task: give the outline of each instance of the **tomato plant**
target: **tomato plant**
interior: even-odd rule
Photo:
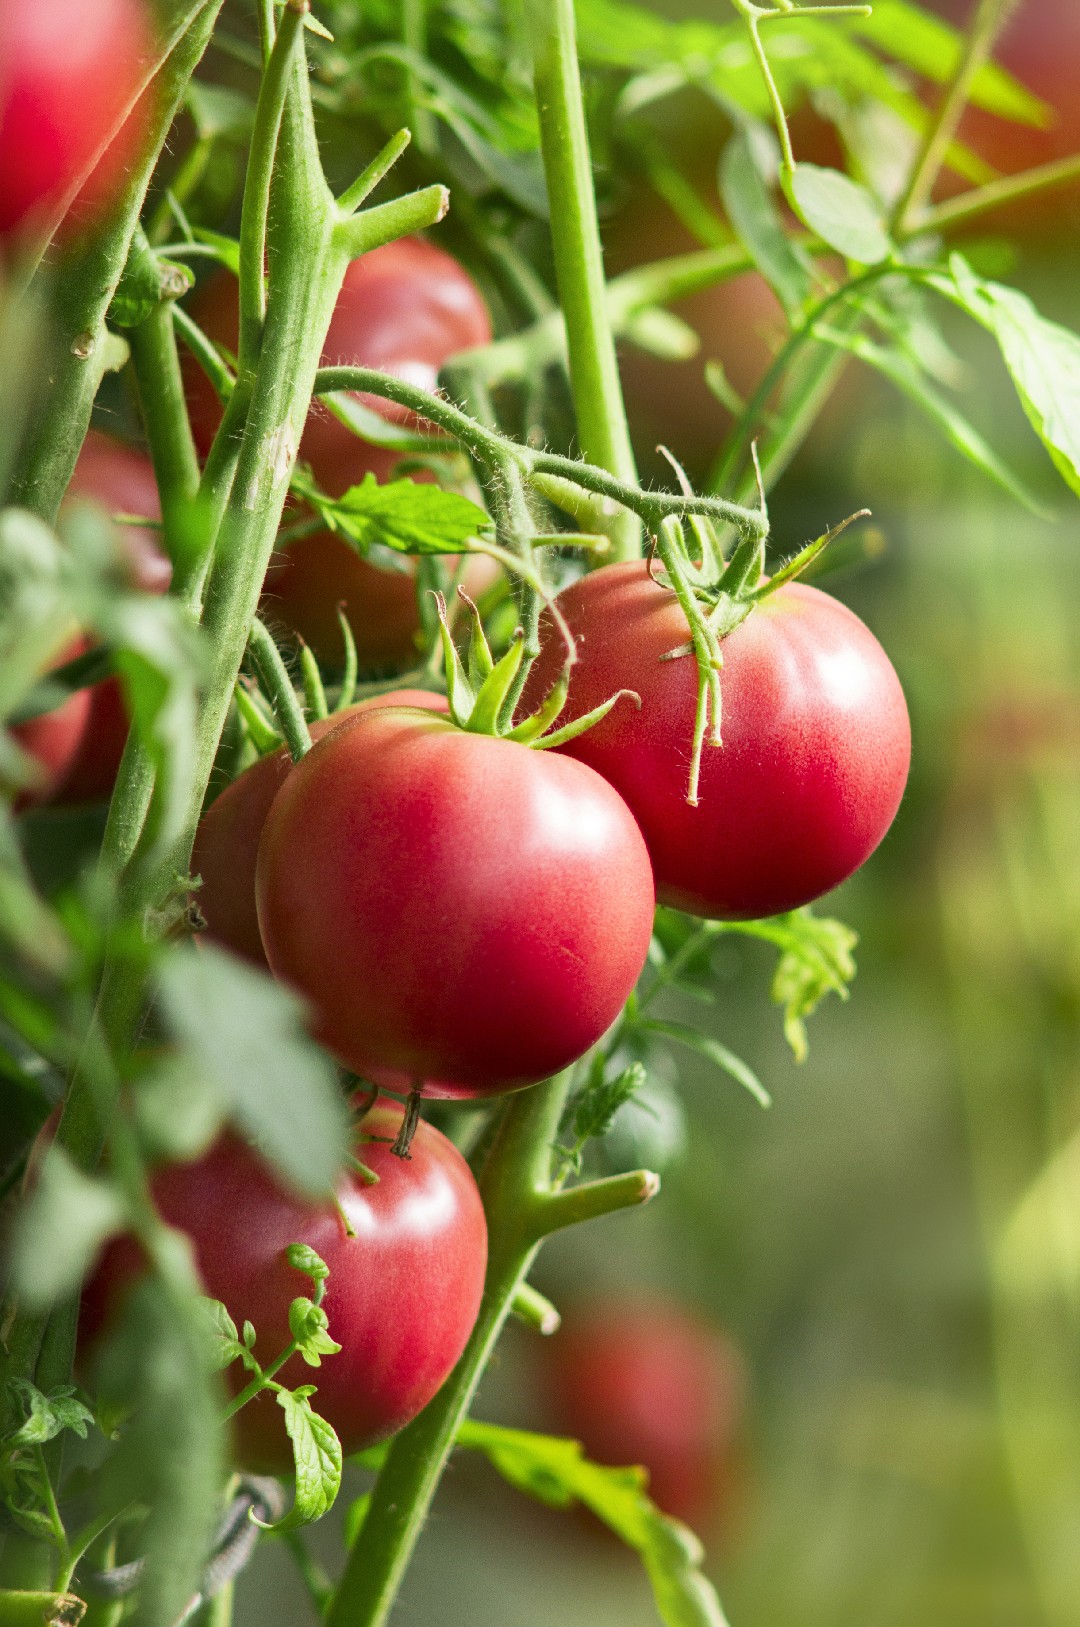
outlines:
[[[640,834],[624,804],[593,771],[513,742],[459,732],[449,721],[407,710],[380,709],[335,729],[287,776],[270,809],[259,848],[257,876],[259,927],[272,971],[308,995],[317,1013],[320,1038],[356,1072],[402,1085],[420,1081],[429,1095],[456,1097],[517,1088],[559,1072],[584,1053],[613,1023],[645,961],[653,912],[652,875]]]
[[[363,1169],[341,1175],[332,1202],[315,1205],[291,1192],[248,1145],[231,1133],[194,1162],[164,1167],[153,1176],[153,1196],[163,1219],[190,1237],[205,1293],[222,1302],[238,1326],[251,1321],[264,1362],[290,1345],[289,1308],[301,1284],[284,1255],[290,1244],[303,1243],[316,1252],[330,1272],[323,1307],[331,1339],[341,1346],[313,1373],[296,1354],[277,1372],[280,1385],[316,1382],[318,1414],[333,1426],[347,1454],[361,1450],[401,1428],[428,1403],[462,1352],[479,1310],[487,1251],[485,1219],[475,1181],[458,1149],[430,1124],[418,1125],[407,1161],[391,1152],[403,1111],[392,1102],[372,1108],[358,1123],[353,1144]],[[81,1339],[90,1346],[101,1335],[119,1298],[141,1269],[138,1248],[125,1238],[110,1245],[83,1295]],[[291,1461],[281,1410],[269,1390],[253,1398],[236,1416],[243,1461],[265,1469],[287,1468]],[[249,1382],[243,1367],[232,1378],[238,1392]]]
[[[839,602],[803,583],[783,585],[722,641],[722,746],[705,747],[697,807],[686,801],[686,766],[693,734],[697,675],[692,653],[670,658],[686,642],[684,617],[675,594],[641,564],[629,563],[597,570],[562,593],[559,604],[577,643],[578,663],[572,670],[570,707],[583,713],[620,687],[641,695],[640,711],[622,707],[562,748],[603,774],[626,800],[645,834],[661,901],[707,917],[748,918],[781,913],[815,899],[851,874],[877,846],[892,822],[907,779],[911,736],[903,693],[887,656],[864,624]],[[549,620],[546,654],[533,670],[538,687],[557,673],[566,653]]]
[[[86,177],[99,151],[115,134],[139,85],[143,59],[149,44],[148,20],[141,0],[95,0],[87,6],[67,0],[42,0],[32,6],[5,6],[0,29],[0,238],[39,228],[58,204],[71,201],[70,189]],[[137,123],[127,127],[96,168],[79,199],[79,218],[83,223],[106,206],[123,181],[125,164],[137,147],[142,131]]]
[[[809,1013],[851,981],[853,931],[804,907],[867,859],[897,810],[910,751],[906,706],[889,659],[855,615],[797,577],[868,557],[866,533],[835,525],[792,555],[795,501],[769,502],[852,367],[883,378],[999,496],[1045,511],[1046,497],[964,395],[958,325],[974,321],[995,348],[1037,438],[1076,489],[1080,340],[987,271],[994,248],[970,228],[1076,179],[1075,160],[998,178],[966,144],[965,107],[1023,128],[1043,113],[990,55],[1009,8],[981,0],[966,36],[910,7],[752,6],[674,22],[632,0],[369,8],[337,0],[155,0],[153,38],[133,0],[41,0],[0,17],[0,781],[0,1012],[1,1190],[10,1221],[0,1363],[0,1609],[74,1620],[91,1592],[137,1595],[107,1612],[164,1627],[205,1608],[229,1627],[232,1580],[257,1546],[242,1463],[295,1468],[287,1547],[326,1627],[384,1627],[450,1452],[480,1450],[516,1490],[586,1504],[641,1555],[666,1627],[724,1621],[697,1547],[636,1482],[562,1440],[468,1417],[508,1316],[548,1333],[559,1317],[528,1279],[548,1235],[652,1200],[660,1178],[634,1161],[687,1162],[674,1197],[722,1302],[760,1201],[730,1181],[731,1249],[710,1248],[721,1188],[687,1052],[767,1105],[770,1095],[727,1031],[749,1032],[738,953],[747,936],[771,947],[785,1038],[802,1061]],[[341,1573],[324,1579],[297,1534],[337,1497],[343,1465],[328,1418],[348,1453],[390,1432],[368,1501],[349,1514]],[[683,365],[727,413],[684,428],[682,388],[623,403],[625,348]],[[875,465],[859,447],[826,469],[802,505],[869,500]],[[688,1338],[681,1355],[699,1445],[723,1435]],[[76,1304],[103,1256],[85,1311],[108,1325],[72,1389]],[[30,796],[104,799],[108,814],[21,818]],[[154,523],[118,533],[75,511],[78,495]],[[235,1366],[236,1439],[226,1427],[213,1351]],[[595,1333],[595,1388],[612,1404],[623,1382]],[[601,218],[633,248],[617,276],[605,272]],[[358,1073],[373,1085],[360,1141],[347,1124]],[[16,744],[35,739],[50,783],[31,788]],[[643,1443],[668,1507],[691,1494]],[[671,477],[638,474],[657,437],[670,446]],[[27,1165],[29,1133],[56,1124],[48,1155]],[[88,1479],[64,1438],[94,1432]],[[150,461],[99,437],[108,426],[141,440]],[[51,244],[43,239],[104,152]],[[392,668],[424,698],[386,693]],[[694,299],[720,314],[688,327]],[[680,233],[664,244],[657,198]]]
[[[259,840],[273,800],[293,765],[284,745],[250,766],[217,797],[203,817],[196,836],[192,857],[193,869],[200,879],[197,901],[208,936],[258,965],[266,965],[256,909],[255,882]],[[312,725],[311,734],[314,740],[362,711],[385,706],[407,706],[445,712],[445,698],[430,691],[403,689],[372,697]]]

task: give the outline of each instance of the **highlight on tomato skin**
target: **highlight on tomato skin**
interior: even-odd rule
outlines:
[[[195,898],[206,936],[263,969],[267,967],[256,911],[255,880],[259,840],[273,800],[293,765],[287,748],[282,747],[253,763],[217,797],[204,814],[196,835],[192,858],[192,873],[201,879]],[[389,706],[411,706],[446,714],[446,697],[431,691],[403,688],[367,698],[331,717],[310,723],[313,742],[363,711]]]
[[[369,1185],[359,1172],[345,1171],[334,1191],[339,1206],[297,1198],[238,1135],[227,1133],[196,1161],[160,1168],[152,1178],[152,1196],[164,1220],[190,1236],[205,1292],[224,1303],[238,1326],[250,1319],[257,1331],[256,1354],[266,1367],[289,1344],[288,1308],[294,1298],[309,1294],[310,1281],[287,1263],[285,1251],[291,1243],[308,1243],[330,1268],[323,1302],[331,1337],[343,1346],[314,1370],[295,1355],[276,1376],[286,1387],[316,1383],[312,1407],[334,1427],[347,1456],[401,1429],[433,1396],[464,1350],[479,1309],[487,1257],[486,1220],[476,1183],[462,1155],[436,1128],[420,1120],[406,1161],[390,1151],[404,1114],[399,1104],[381,1101],[359,1122],[355,1154],[379,1179]],[[136,1243],[126,1238],[109,1243],[82,1296],[79,1333],[80,1361],[87,1366],[125,1291],[145,1268]],[[237,1456],[246,1466],[287,1473],[291,1460],[281,1409],[266,1392],[235,1415]],[[236,1391],[250,1376],[237,1366],[227,1377]]]
[[[823,895],[858,868],[881,841],[894,818],[906,784],[911,746],[907,705],[894,669],[872,632],[842,603],[803,583],[787,583],[759,605],[722,643],[723,745],[703,747],[698,806],[686,802],[698,674],[692,655],[664,658],[688,643],[687,623],[674,593],[654,579],[647,564],[634,562],[601,567],[564,590],[557,600],[578,645],[565,718],[580,716],[622,687],[640,694],[641,709],[616,708],[600,723],[558,749],[595,768],[625,799],[642,830],[652,860],[659,901],[708,918],[757,918],[793,909]],[[542,620],[543,648],[525,687],[521,711],[533,708],[563,665],[563,643],[546,611]]]
[[[106,140],[113,138],[82,188],[60,235],[88,226],[108,208],[124,182],[126,169],[143,135],[138,115],[120,123],[140,83],[151,51],[150,17],[142,0],[8,0],[0,9],[0,240],[30,239],[52,222],[51,218]]]
[[[354,1072],[397,1090],[419,1080],[429,1096],[466,1097],[519,1088],[555,1074],[585,1052],[615,1020],[643,967],[651,936],[655,894],[646,846],[626,805],[598,775],[572,760],[497,738],[463,731],[433,715],[388,707],[354,719],[319,742],[287,777],[269,812],[259,849],[256,887],[261,935],[273,974],[303,993],[315,1012],[317,1037]]]
[[[537,1352],[553,1430],[579,1440],[590,1458],[609,1465],[638,1465],[649,1471],[648,1494],[662,1509],[700,1532],[732,1524],[739,1511],[732,1504],[745,1491],[741,1441],[747,1411],[748,1377],[745,1362],[733,1341],[723,1330],[673,1297],[662,1294],[617,1298],[609,1294],[595,1301],[560,1304],[563,1325]]]

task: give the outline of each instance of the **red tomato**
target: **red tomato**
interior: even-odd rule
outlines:
[[[16,812],[48,801],[62,785],[78,753],[86,728],[91,705],[90,691],[78,690],[58,708],[13,726],[11,732],[18,743],[37,762],[41,777],[35,786],[19,793],[14,804]],[[79,641],[65,650],[60,660],[61,665],[81,652],[83,644]]]
[[[453,353],[491,340],[490,320],[481,295],[466,271],[442,250],[419,238],[406,238],[376,249],[350,263],[322,353],[322,365],[358,365],[379,369],[434,391],[440,366]],[[370,472],[384,480],[400,455],[357,438],[318,402],[312,407],[301,443],[300,457],[309,463],[321,487],[336,497]],[[215,272],[193,297],[192,314],[212,339],[234,352],[239,339],[236,279],[224,269]],[[221,407],[203,372],[185,357],[185,380],[193,428],[201,450],[205,455],[221,417]],[[362,396],[363,402],[391,422],[412,422],[409,414],[389,402]]]
[[[255,898],[256,860],[261,833],[273,799],[293,764],[287,749],[281,748],[250,766],[217,797],[200,821],[192,857],[192,872],[202,878],[197,900],[210,938],[263,968],[267,966],[259,930]],[[359,712],[389,706],[413,706],[445,713],[446,698],[428,691],[405,689],[366,699],[338,715],[311,723],[310,732],[315,740]]]
[[[734,1345],[717,1327],[673,1301],[654,1299],[637,1303],[613,1302],[570,1310],[560,1331],[544,1347],[554,1427],[580,1441],[591,1459],[613,1465],[640,1465],[649,1471],[649,1494],[664,1511],[697,1526],[706,1525],[717,1512],[733,1472],[733,1452],[745,1411],[746,1381],[744,1365]]]
[[[462,1155],[438,1130],[421,1120],[405,1161],[389,1150],[403,1117],[397,1104],[379,1104],[361,1122],[355,1153],[380,1179],[372,1185],[350,1170],[340,1176],[335,1193],[341,1213],[330,1203],[314,1204],[297,1196],[235,1134],[226,1135],[196,1162],[161,1169],[152,1179],[153,1198],[166,1221],[190,1235],[206,1293],[224,1303],[238,1326],[250,1319],[257,1332],[256,1355],[267,1365],[289,1344],[288,1307],[294,1298],[310,1294],[310,1282],[288,1264],[284,1252],[291,1243],[307,1243],[330,1270],[323,1302],[331,1335],[343,1348],[313,1369],[296,1355],[276,1375],[283,1385],[317,1384],[312,1406],[335,1427],[346,1455],[361,1450],[401,1428],[431,1400],[465,1348],[479,1309],[487,1255],[486,1223],[477,1185]],[[110,1245],[83,1295],[79,1343],[89,1347],[107,1322],[113,1304],[142,1267],[137,1245],[126,1238]],[[257,1466],[284,1469],[290,1461],[282,1414],[272,1395],[264,1394],[236,1415],[241,1458]],[[235,1389],[243,1387],[249,1376],[236,1368],[229,1373]],[[347,1235],[342,1213],[356,1235]]]
[[[85,498],[112,512],[138,514],[160,519],[160,502],[152,464],[144,454],[92,429],[83,444],[64,502]],[[110,677],[89,689],[89,713],[70,766],[54,798],[66,805],[105,800],[111,795],[129,731],[129,719],[118,680]],[[123,526],[117,530],[119,541],[128,561],[132,586],[149,593],[165,593],[171,577],[171,563],[162,551],[157,533],[149,528]]]
[[[573,669],[567,719],[583,714],[622,687],[638,692],[643,706],[617,705],[602,722],[561,749],[597,770],[623,795],[646,837],[661,901],[709,918],[756,918],[792,909],[823,894],[851,874],[879,844],[895,814],[905,785],[910,757],[910,730],[904,697],[894,670],[874,636],[848,608],[812,587],[796,583],[783,586],[723,641],[723,746],[703,748],[698,807],[685,802],[697,695],[697,671],[692,655],[664,661],[664,654],[688,643],[687,624],[673,592],[654,582],[645,563],[633,562],[600,568],[563,591],[558,602],[577,642],[579,661]],[[531,672],[523,703],[534,706],[563,666],[563,645],[548,619],[543,653]]]
[[[102,144],[118,131],[125,111],[143,75],[151,44],[147,15],[141,0],[6,0],[0,8],[0,238],[38,231],[85,170]],[[107,206],[123,182],[125,163],[142,133],[138,121],[130,120],[95,169],[79,198],[80,225]]]
[[[645,961],[653,915],[653,885],[644,843],[625,805],[600,778],[579,764],[511,742],[458,730],[447,720],[409,710],[383,709],[352,721],[323,740],[289,774],[270,809],[259,850],[256,889],[261,933],[271,969],[311,1000],[320,1038],[354,1070],[365,1076],[422,1081],[429,1095],[468,1096],[516,1088],[552,1075],[581,1055],[614,1022]]]

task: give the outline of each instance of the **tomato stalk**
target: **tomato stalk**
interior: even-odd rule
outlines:
[[[311,749],[311,736],[294,688],[276,644],[263,622],[255,616],[249,633],[248,646],[265,692],[271,700],[276,718],[284,736],[293,760],[297,761]]]
[[[371,1495],[371,1502],[328,1613],[326,1627],[379,1627],[385,1622],[425,1520],[434,1492],[495,1344],[545,1237],[559,1228],[647,1201],[659,1189],[659,1177],[642,1170],[562,1191],[553,1175],[552,1153],[572,1075],[570,1071],[516,1095],[509,1104],[479,1178],[488,1224],[490,1251],[484,1296],[476,1326],[460,1362],[429,1406],[395,1438]]]
[[[525,12],[532,47],[535,94],[548,196],[558,291],[566,325],[570,380],[580,441],[585,457],[630,484],[636,483],[636,470],[606,300],[606,287],[576,43],[573,0],[527,0]],[[611,531],[614,558],[629,559],[640,554],[640,527],[624,512],[613,519]]]
[[[10,494],[10,502],[31,510],[50,523],[54,521],[88,428],[94,399],[115,352],[106,327],[106,315],[126,263],[130,244],[153,172],[187,85],[209,41],[221,0],[208,0],[166,60],[146,97],[149,107],[147,139],[105,226],[63,261],[63,275],[56,279],[51,314],[57,340],[49,371],[50,385],[26,436]]]

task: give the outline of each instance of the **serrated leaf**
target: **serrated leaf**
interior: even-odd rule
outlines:
[[[807,163],[798,163],[786,187],[790,201],[803,222],[830,246],[849,259],[865,265],[875,265],[888,258],[892,250],[880,206],[868,190],[839,171]]]
[[[736,133],[725,146],[720,163],[720,189],[726,212],[736,233],[760,272],[787,311],[799,311],[810,296],[812,285],[811,273],[805,257],[786,232],[761,173],[750,131],[744,128]]]
[[[46,1394],[25,1379],[16,1378],[10,1381],[9,1387],[16,1399],[16,1408],[24,1414],[24,1422],[4,1436],[5,1445],[9,1447],[45,1444],[64,1431],[70,1430],[86,1440],[88,1428],[94,1421],[92,1413],[77,1397],[73,1386],[59,1387]]]
[[[883,346],[860,334],[837,335],[819,328],[818,337],[836,344],[887,378],[935,422],[953,447],[1004,491],[1034,514],[1047,517],[1046,507],[997,454],[984,438],[956,407],[919,368],[913,359],[896,350]]]
[[[331,1063],[301,1029],[301,1004],[294,995],[233,956],[210,945],[178,951],[168,958],[161,971],[161,1004],[166,1023],[195,1070],[218,1090],[230,1113],[256,1141],[260,1150],[297,1190],[315,1197],[327,1195],[348,1154],[349,1141],[348,1117]]]
[[[337,1354],[343,1348],[329,1336],[327,1312],[307,1298],[298,1297],[291,1302],[289,1312],[289,1325],[292,1338],[299,1347],[299,1353],[307,1364],[314,1367],[321,1366],[321,1356]]]
[[[1080,494],[1080,336],[1042,316],[1027,297],[1015,289],[980,278],[960,255],[951,257],[948,273],[927,273],[925,282],[963,309],[993,335],[1026,414],[1060,474],[1073,491]]]
[[[285,1414],[286,1428],[292,1443],[295,1468],[295,1491],[293,1507],[285,1517],[270,1529],[279,1532],[295,1530],[321,1518],[333,1505],[340,1487],[342,1468],[341,1446],[332,1427],[312,1409],[307,1394],[282,1390],[276,1397]]]
[[[605,1076],[602,1057],[598,1067],[594,1065],[592,1075],[583,1089],[571,1102],[569,1117],[571,1130],[578,1143],[605,1135],[618,1110],[642,1089],[646,1081],[646,1069],[640,1061],[635,1061],[610,1078]]]
[[[21,1307],[29,1311],[43,1311],[76,1290],[107,1239],[124,1228],[127,1210],[116,1188],[103,1178],[84,1175],[55,1143],[45,1155],[37,1180],[16,1215],[12,1229],[10,1264],[12,1290]]]
[[[589,1461],[576,1441],[487,1425],[468,1418],[459,1428],[457,1445],[482,1452],[502,1476],[519,1489],[554,1507],[566,1507],[579,1500],[610,1528],[621,1541],[639,1554],[648,1576],[660,1617],[667,1627],[727,1627],[726,1617],[714,1589],[699,1567],[704,1556],[700,1542],[686,1526],[662,1513],[647,1496],[644,1469],[607,1467]]]
[[[784,1034],[797,1061],[805,1060],[808,1048],[805,1022],[828,993],[835,993],[842,999],[848,999],[848,987],[856,972],[853,951],[858,942],[858,935],[835,917],[815,917],[807,907],[775,919],[782,951],[775,972],[771,992],[772,1001],[784,1008]]]
[[[490,527],[489,517],[479,506],[457,493],[444,491],[435,484],[401,480],[380,485],[370,473],[360,485],[352,487],[338,500],[318,499],[318,508],[329,524],[365,554],[373,544],[381,544],[403,554],[434,555],[469,552],[478,533]]]
[[[236,1325],[224,1304],[208,1297],[200,1301],[200,1310],[205,1318],[212,1348],[214,1364],[220,1371],[237,1359],[243,1359],[247,1353],[240,1341]]]
[[[767,1108],[771,1106],[771,1097],[748,1064],[716,1039],[684,1024],[661,1019],[642,1018],[634,1025],[642,1030],[659,1034],[697,1051],[725,1072],[750,1093],[761,1106]]]

